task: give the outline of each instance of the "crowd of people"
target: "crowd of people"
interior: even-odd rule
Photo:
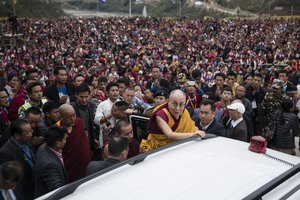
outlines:
[[[253,135],[264,135],[267,130],[274,129],[274,136],[268,139],[271,148],[293,155],[295,154],[295,136],[299,135],[300,51],[300,19],[265,19],[245,20],[239,19],[207,20],[140,18],[88,18],[84,19],[64,18],[59,20],[45,19],[19,19],[17,30],[12,35],[8,21],[0,21],[1,38],[0,61],[0,162],[4,163],[1,169],[11,165],[19,172],[14,185],[15,189],[0,187],[5,199],[8,194],[14,199],[32,199],[55,189],[132,157],[175,141],[198,135],[203,138],[208,133],[248,142]],[[149,117],[150,121],[143,138],[134,137],[132,126],[128,120],[129,115],[140,115]]]

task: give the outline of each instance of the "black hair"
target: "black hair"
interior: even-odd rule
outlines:
[[[170,84],[167,80],[162,78],[159,82],[159,85],[164,88],[166,88],[166,90],[169,90],[169,86]]]
[[[129,86],[125,88],[124,92],[128,90],[130,91],[134,91],[134,88],[131,86]]]
[[[129,81],[127,81],[124,77],[123,79],[122,77],[117,80],[118,85],[120,83],[124,83],[127,88],[130,84],[129,85]]]
[[[244,76],[245,80],[249,77],[252,77],[253,79],[253,75],[251,74],[247,74]]]
[[[24,115],[25,113],[25,118],[26,118],[30,115],[28,114],[41,115],[42,114],[41,110],[37,107],[35,106],[33,106],[31,107],[26,110],[25,109]]]
[[[254,78],[255,76],[260,78],[263,79],[263,78],[262,74],[256,73],[255,75],[254,73]]]
[[[17,119],[13,121],[12,120],[10,127],[10,132],[12,136],[17,135],[22,135],[23,130],[22,129],[23,126],[27,124],[29,124],[29,122],[23,119]]]
[[[86,79],[84,76],[85,80],[85,83],[89,84],[87,85],[92,85],[93,79],[98,77],[94,75],[92,75]],[[74,80],[75,80],[75,79],[74,78]]]
[[[53,75],[58,75],[59,71],[61,70],[65,70],[66,72],[66,68],[61,66],[60,67],[56,67],[53,72],[55,74]]]
[[[121,120],[117,122],[114,128],[115,134],[120,135],[121,135],[122,131],[121,129],[124,127],[126,127],[130,125],[131,125],[129,121],[124,119],[125,120]]]
[[[7,76],[7,82],[11,81],[14,77],[18,77],[18,75],[13,73],[9,73]]]
[[[109,156],[113,156],[115,157],[120,156],[123,151],[129,148],[129,142],[128,138],[116,135],[112,135],[109,140],[108,149],[108,154]]]
[[[76,89],[76,93],[77,95],[82,92],[89,92],[90,95],[91,91],[89,85],[87,83],[83,83],[79,85]]]
[[[227,74],[227,78],[229,76],[235,76],[233,77],[237,78],[237,74],[233,71],[229,71]]]
[[[98,79],[98,83],[104,82],[108,82],[107,78],[105,77],[101,77]]]
[[[216,74],[215,75],[214,79],[216,79],[217,76],[219,76],[223,78],[224,81],[226,78],[225,74],[221,72],[220,72]]]
[[[288,98],[289,99],[283,99],[282,103],[281,104],[282,109],[279,114],[279,122],[280,124],[284,124],[285,122],[285,118],[284,120],[283,113],[285,112],[289,113],[292,111],[290,111],[292,107],[293,109],[294,105],[294,104],[292,100]]]
[[[233,95],[233,91],[231,87],[227,86],[225,86],[221,91],[222,94],[224,91],[228,91],[231,92],[232,96]]]
[[[77,77],[83,77],[85,79],[84,75],[80,74],[76,74],[73,80],[74,81],[75,81]]]
[[[53,110],[59,108],[61,104],[59,102],[55,101],[47,101],[43,106],[43,108],[42,106],[43,112],[44,114],[49,113]]]
[[[30,74],[34,73],[38,73],[39,72],[38,69],[34,68],[26,70],[25,74],[27,78]]]
[[[68,131],[65,127],[61,126],[57,126],[56,125],[49,127],[49,129],[44,133],[44,137],[46,144],[50,147],[54,147],[54,146],[57,141],[61,141],[64,138]]]
[[[195,79],[201,76],[201,71],[198,69],[196,69],[192,71],[192,78]]]
[[[280,73],[283,73],[287,75],[288,75],[288,72],[287,71],[283,69],[284,70],[281,70],[278,72],[278,76]]]
[[[41,86],[40,82],[36,81],[35,81],[31,83],[26,86],[26,90],[27,94],[31,94],[32,93],[32,89],[37,86]]]
[[[125,101],[116,101],[114,104],[115,106],[123,110],[125,110],[129,108],[129,104]]]
[[[34,80],[27,77],[23,77],[21,80],[21,85],[27,85],[29,81]]]
[[[211,111],[214,112],[215,112],[216,108],[216,106],[214,102],[212,100],[204,98],[201,102],[200,105],[201,106],[202,105],[206,105],[204,106],[209,105],[211,106]]]
[[[106,89],[107,94],[112,86],[113,88],[114,86],[119,88],[119,87],[118,83],[114,82],[111,82],[107,84],[105,89]]]
[[[23,178],[24,174],[24,170],[23,166],[20,161],[5,161],[0,167],[0,174],[1,178],[5,181],[7,181],[11,182],[16,183],[20,182]]]

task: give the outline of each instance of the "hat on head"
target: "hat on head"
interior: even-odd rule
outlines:
[[[274,80],[272,84],[272,88],[274,88],[279,89],[283,87],[283,81],[279,79],[274,79]]]
[[[245,111],[245,107],[242,103],[238,102],[234,103],[233,103],[227,106],[228,109],[233,110],[239,111],[238,112],[243,114]]]
[[[159,90],[155,92],[153,96],[155,98],[158,96],[165,96],[163,97],[168,98],[168,94],[169,96],[168,92],[167,92],[164,90]]]

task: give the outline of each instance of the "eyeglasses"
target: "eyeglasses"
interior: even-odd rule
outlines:
[[[170,104],[175,107],[179,106],[180,108],[184,108],[185,107],[185,103],[179,103],[175,101],[171,101]]]

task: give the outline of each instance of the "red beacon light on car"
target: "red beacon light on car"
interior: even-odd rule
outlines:
[[[255,136],[251,137],[249,148],[250,151],[258,153],[265,153],[266,151],[267,143],[266,139],[260,136]]]

